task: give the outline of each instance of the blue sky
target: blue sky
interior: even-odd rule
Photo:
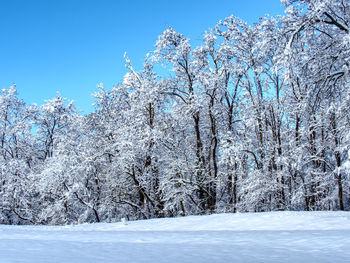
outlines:
[[[141,68],[145,54],[154,49],[154,44],[160,34],[169,26],[193,40],[200,40],[204,31],[214,26],[217,21],[233,14],[252,24],[266,14],[275,15],[284,13],[279,0],[223,0],[219,1],[197,0],[155,0],[151,1],[85,0],[0,0],[0,88],[8,88],[14,81],[20,96],[29,104],[33,103],[42,104],[44,100],[52,98],[59,92],[62,96],[75,101],[77,108],[85,113],[91,112],[93,100],[89,95],[95,92],[98,83],[103,82],[107,89],[120,82],[126,72],[123,55],[126,51],[137,71]]]

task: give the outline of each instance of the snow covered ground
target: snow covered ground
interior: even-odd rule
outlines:
[[[0,263],[15,262],[76,262],[129,262],[229,262],[309,262],[350,262],[350,212],[272,212],[267,213],[221,214],[206,216],[194,216],[179,218],[146,220],[129,222],[125,225],[121,223],[105,224],[87,224],[71,226],[10,226],[0,225]]]

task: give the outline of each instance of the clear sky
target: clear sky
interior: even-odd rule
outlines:
[[[258,18],[267,14],[276,15],[284,12],[279,0],[152,0],[133,0],[127,1],[109,0],[0,0],[0,88],[7,88],[15,82],[20,96],[29,104],[33,103],[42,104],[44,100],[52,98],[59,92],[62,96],[75,101],[77,108],[85,113],[91,112],[93,100],[89,94],[96,92],[98,83],[103,82],[107,89],[120,82],[126,72],[123,55],[126,51],[136,70],[141,69],[145,54],[154,49],[154,44],[160,34],[169,26],[193,40],[200,40],[205,30],[215,26],[217,21],[233,14],[250,23],[258,22]]]

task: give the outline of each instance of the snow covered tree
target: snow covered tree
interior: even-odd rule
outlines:
[[[35,152],[33,139],[31,135],[32,124],[33,118],[36,113],[35,107],[27,107],[22,100],[18,98],[15,86],[11,86],[10,88],[1,90],[0,97],[0,152],[0,205],[1,209],[0,216],[0,223],[26,223],[31,222],[32,215],[31,198],[32,193],[27,191],[27,186],[31,183],[29,179],[30,170],[35,162],[33,159]]]
[[[250,25],[231,15],[203,34],[203,41],[195,48],[189,39],[169,26],[155,42],[155,49],[147,55],[142,69],[136,71],[126,56],[127,73],[120,84],[108,89],[101,84],[95,94],[95,111],[87,115],[81,115],[70,102],[58,95],[41,106],[28,106],[18,98],[15,86],[0,91],[0,222],[8,224],[63,224],[89,222],[112,222],[122,218],[137,219],[221,212],[289,210],[350,210],[350,176],[349,161],[350,139],[350,32],[350,2],[345,0],[282,0],[287,10],[284,16],[261,18],[257,24]]]

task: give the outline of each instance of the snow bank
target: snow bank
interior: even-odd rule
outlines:
[[[350,262],[350,212],[269,212],[265,213],[219,214],[207,216],[191,216],[187,217],[158,219],[128,222],[128,224],[121,223],[86,224],[70,226],[10,226],[0,225],[0,248],[1,262],[73,262],[77,263],[84,262],[229,262],[315,262]]]

